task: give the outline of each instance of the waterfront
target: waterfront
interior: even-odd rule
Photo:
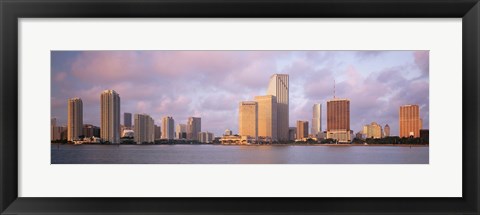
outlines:
[[[379,145],[371,146],[358,146],[348,145],[336,146],[314,145],[262,145],[258,146],[230,145],[65,145],[51,144],[51,164],[58,164],[429,164],[429,146],[383,146]]]

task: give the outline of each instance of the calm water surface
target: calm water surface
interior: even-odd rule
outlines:
[[[265,145],[261,146],[215,145],[92,145],[63,145],[51,144],[51,164],[58,164],[429,164],[429,146],[418,147],[398,146],[297,146],[288,145],[278,146]]]

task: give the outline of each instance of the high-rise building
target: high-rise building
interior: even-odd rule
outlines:
[[[167,116],[162,118],[162,130],[161,135],[162,139],[170,139],[168,140],[174,139],[174,121],[173,117],[169,116]]]
[[[390,135],[390,128],[388,124],[386,124],[384,128],[384,135],[385,137],[389,137]]]
[[[214,133],[206,132],[200,132],[196,135],[198,136],[197,138],[199,142],[204,143],[212,143],[214,135],[212,134]]]
[[[226,129],[224,133],[225,136],[229,136],[234,134],[233,133],[230,129]]]
[[[308,137],[308,121],[299,121],[301,120],[297,121],[297,130],[296,135],[297,133],[297,139],[309,138]]]
[[[257,136],[264,138],[269,138],[274,141],[277,140],[277,103],[276,97],[272,95],[266,95],[264,96],[255,96],[255,100],[257,103],[257,125],[258,127],[257,132]]]
[[[100,137],[100,128],[96,126],[89,124],[85,124],[83,127],[83,135],[86,137]]]
[[[102,140],[111,143],[120,143],[120,97],[118,93],[113,90],[104,90],[101,95],[101,119],[100,136]]]
[[[257,102],[253,101],[244,101],[239,103],[239,135],[244,136],[249,136],[257,139],[258,131],[257,121],[258,117],[258,109]]]
[[[289,137],[289,74],[275,74],[270,77],[269,85],[267,91],[267,95],[271,95],[275,96],[277,109],[276,112],[276,126],[275,126],[277,130],[275,135],[277,140],[282,141],[288,141]]]
[[[156,140],[161,139],[161,132],[162,134],[161,130],[161,126],[155,125],[154,128],[155,126],[154,139]]]
[[[50,137],[51,135],[51,140],[56,140],[58,139],[59,135],[56,134],[56,126],[57,128],[56,118],[52,117],[51,120],[50,130],[51,134]],[[55,139],[56,137],[57,139]]]
[[[125,129],[130,130],[128,129],[132,129],[132,114],[130,113],[125,112],[124,115],[124,123]]]
[[[399,136],[402,137],[419,137],[420,135],[420,129],[422,129],[422,123],[420,119],[419,106],[417,105],[405,105],[400,107],[399,112],[399,131],[400,129]]]
[[[66,140],[67,138],[67,126],[57,126],[53,127],[53,128],[51,140]]]
[[[185,124],[177,124],[176,129],[176,139],[186,139],[187,137],[187,125]]]
[[[289,141],[295,141],[296,137],[296,129],[297,131],[296,127],[289,127]]]
[[[67,126],[58,126],[57,123],[56,118],[51,118],[51,140],[63,140],[67,138]]]
[[[201,132],[201,118],[197,117],[189,117],[187,123],[187,139],[192,140],[198,140],[198,133]]]
[[[339,99],[333,98],[335,99],[327,101],[327,138],[335,139],[339,142],[351,142],[352,138],[352,133],[350,129],[350,101],[347,99]]]
[[[72,99],[68,99],[68,110],[67,115],[68,113],[67,131],[68,141],[78,140],[80,136],[83,135],[83,104],[81,99],[79,98],[70,98]]]
[[[375,122],[370,123],[372,124],[365,125],[363,129],[363,133],[365,134],[366,138],[382,138],[383,136],[382,128],[381,125],[380,125]]]
[[[322,131],[321,124],[321,104],[314,104],[313,107],[312,128],[311,134],[317,137],[317,139]]]
[[[155,139],[155,126],[154,121],[152,117],[146,114],[135,114],[134,117],[134,140],[137,144],[148,143],[153,143]]]
[[[420,129],[420,137],[422,141],[423,144],[429,144],[429,129]]]

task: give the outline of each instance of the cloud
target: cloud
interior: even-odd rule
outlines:
[[[417,67],[419,68],[423,75],[428,75],[429,71],[429,51],[415,51],[414,54],[414,61]]]
[[[57,82],[61,82],[65,80],[67,76],[67,73],[65,72],[60,72],[56,74],[55,74],[53,78],[53,80]]]

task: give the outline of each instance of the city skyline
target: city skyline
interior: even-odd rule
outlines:
[[[67,98],[79,97],[83,100],[85,124],[100,125],[99,94],[106,89],[115,89],[122,99],[121,113],[146,113],[152,116],[155,122],[160,122],[163,116],[173,116],[175,123],[186,124],[189,116],[202,117],[202,131],[211,131],[218,137],[228,128],[238,134],[238,102],[251,100],[257,95],[265,95],[270,76],[277,73],[285,73],[290,75],[289,127],[295,126],[296,120],[312,119],[312,104],[324,104],[333,98],[333,85],[335,81],[336,97],[351,99],[351,129],[356,132],[361,130],[364,125],[374,121],[383,126],[389,123],[392,135],[398,135],[398,107],[407,104],[419,104],[424,129],[428,127],[428,51],[385,51],[381,52],[367,51],[229,51],[89,51],[85,52],[53,51],[52,56],[52,117],[56,117],[58,125],[66,124]],[[326,128],[326,110],[323,108],[321,127]]]

